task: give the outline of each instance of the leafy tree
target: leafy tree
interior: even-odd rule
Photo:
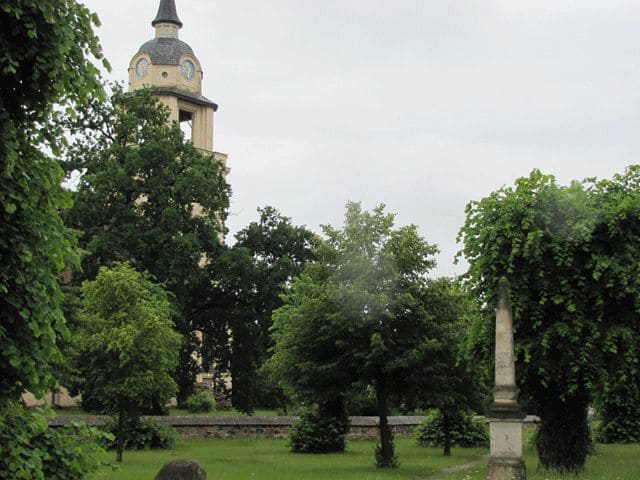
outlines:
[[[456,282],[446,278],[428,281],[424,303],[427,310],[443,329],[443,342],[448,348],[442,352],[440,362],[435,364],[440,368],[431,375],[438,385],[430,389],[430,396],[424,397],[419,389],[417,393],[418,402],[424,407],[436,407],[441,411],[436,424],[442,427],[442,444],[445,456],[451,456],[451,446],[456,442],[454,430],[462,431],[466,425],[473,430],[473,426],[468,420],[468,411],[481,409],[488,394],[486,386],[488,382],[487,372],[474,358],[472,349],[474,345],[469,336],[469,332],[478,312],[478,308],[471,296]]]
[[[138,423],[141,410],[153,403],[166,403],[175,393],[178,387],[170,375],[177,363],[180,337],[173,329],[172,307],[164,290],[145,275],[136,271],[126,264],[116,264],[113,269],[101,268],[95,280],[83,283],[82,327],[78,330],[75,342],[77,353],[77,367],[92,392],[104,399],[104,413],[118,415],[117,446],[117,460],[121,462],[126,439],[125,430]]]
[[[371,384],[375,389],[378,414],[380,419],[380,442],[376,454],[378,467],[392,467],[396,465],[391,432],[388,424],[389,402],[392,395],[415,391],[418,384],[427,389],[436,358],[445,347],[440,340],[443,332],[426,310],[423,296],[426,286],[425,275],[434,264],[433,255],[437,249],[419,237],[415,225],[394,229],[394,216],[385,213],[382,205],[370,213],[362,210],[360,204],[348,203],[343,230],[323,226],[326,241],[317,249],[318,261],[307,267],[303,274],[294,281],[291,293],[285,295],[285,305],[275,312],[273,331],[275,343],[271,365],[285,386],[303,399],[320,403],[337,399],[356,383]]]
[[[183,401],[192,393],[198,366],[193,357],[199,346],[197,331],[201,330],[199,313],[212,288],[206,265],[219,255],[229,197],[229,187],[223,176],[223,166],[185,141],[178,124],[168,124],[168,112],[151,90],[141,90],[126,95],[117,87],[108,106],[97,103],[84,112],[77,140],[65,163],[67,171],[78,170],[83,172],[75,197],[76,202],[67,219],[68,225],[83,232],[79,243],[86,252],[82,261],[83,275],[77,278],[93,279],[102,265],[108,266],[120,261],[127,261],[139,271],[148,271],[171,292],[177,312],[177,327],[184,337],[177,377],[179,385],[178,401]]]
[[[606,373],[596,385],[596,403],[601,419],[597,435],[597,440],[608,443],[617,442],[631,443],[640,441],[640,419],[637,414],[640,404],[640,296],[640,253],[637,248],[640,241],[640,167],[632,166],[623,174],[616,175],[610,180],[603,180],[589,186],[588,191],[595,204],[598,215],[589,248],[591,255],[588,267],[592,272],[588,289],[591,293],[590,302],[595,305],[595,315],[603,326],[603,338],[604,366]]]
[[[497,284],[500,276],[507,275],[512,288],[517,370],[522,394],[530,399],[543,420],[535,441],[542,466],[565,472],[581,469],[591,449],[587,410],[596,386],[604,379],[606,387],[619,386],[638,372],[636,366],[621,372],[611,368],[611,359],[622,342],[634,338],[638,331],[638,207],[638,168],[634,167],[610,181],[574,183],[566,187],[557,186],[554,178],[535,171],[527,178],[517,179],[515,188],[503,188],[478,202],[471,202],[467,208],[467,221],[459,233],[464,242],[463,253],[470,265],[467,278],[474,291],[487,307],[477,330],[490,345]]]
[[[67,108],[71,114],[91,97],[103,95],[98,70],[91,62],[102,59],[101,49],[91,27],[99,22],[88,9],[72,0],[53,0],[45,2],[30,0],[0,0],[0,163],[0,353],[0,476],[14,479],[79,478],[89,470],[85,451],[71,452],[64,438],[48,434],[43,430],[44,419],[40,414],[26,412],[15,404],[25,389],[42,396],[55,385],[50,362],[58,356],[57,342],[68,334],[60,308],[61,296],[57,275],[75,256],[73,236],[63,227],[59,212],[71,203],[59,185],[64,174],[50,155],[57,155],[65,144],[57,112]]]
[[[0,15],[2,55],[0,59],[0,238],[0,308],[2,319],[0,330],[0,364],[2,372],[0,383],[0,401],[16,400],[26,388],[39,396],[53,386],[49,360],[56,355],[56,338],[67,334],[60,308],[61,295],[57,275],[74,256],[72,237],[62,224],[59,211],[70,206],[69,197],[61,190],[62,171],[45,152],[59,153],[63,145],[62,128],[55,113],[58,106],[72,107],[86,102],[90,96],[103,94],[98,73],[90,58],[102,58],[98,41],[92,30],[92,23],[97,24],[97,18],[75,1],[59,0],[44,3],[26,0],[1,0]]]
[[[236,234],[236,243],[218,258],[211,275],[216,277],[218,292],[216,298],[220,303],[217,312],[208,317],[217,320],[212,326],[214,332],[207,337],[213,340],[221,337],[215,330],[219,328],[221,319],[227,325],[228,345],[221,345],[223,352],[216,358],[211,358],[211,363],[229,363],[232,377],[232,401],[235,408],[250,414],[257,404],[262,406],[281,399],[279,393],[265,381],[261,381],[264,376],[260,370],[268,355],[268,350],[272,344],[270,332],[272,312],[282,305],[281,295],[291,283],[293,278],[300,274],[307,263],[313,259],[313,248],[316,242],[316,236],[304,227],[292,225],[290,218],[283,216],[274,207],[258,208],[260,218],[257,222],[253,222]]]

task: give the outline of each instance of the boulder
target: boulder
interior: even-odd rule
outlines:
[[[165,464],[155,478],[155,480],[207,480],[207,475],[204,469],[198,462],[190,460],[177,459]]]

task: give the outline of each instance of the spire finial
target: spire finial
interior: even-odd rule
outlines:
[[[160,23],[170,23],[176,25],[180,28],[184,25],[180,20],[177,14],[177,8],[176,10],[175,0],[161,0],[156,18],[152,22],[153,27]]]

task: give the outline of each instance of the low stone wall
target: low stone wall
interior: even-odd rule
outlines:
[[[169,425],[175,428],[180,438],[191,439],[220,438],[236,438],[259,437],[282,439],[287,438],[289,428],[299,417],[224,417],[202,416],[159,416],[148,417],[163,425]],[[354,439],[374,439],[378,437],[378,417],[351,417],[351,427],[347,438]],[[412,436],[415,429],[425,418],[420,416],[398,416],[389,418],[389,423],[395,436],[400,437]],[[99,425],[107,422],[110,417],[98,416],[59,416],[51,419],[48,424],[52,427],[59,427],[74,421],[84,422],[91,426]]]

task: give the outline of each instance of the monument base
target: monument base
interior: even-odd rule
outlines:
[[[493,480],[526,480],[526,468],[523,460],[515,458],[489,458],[488,475],[488,479]]]

